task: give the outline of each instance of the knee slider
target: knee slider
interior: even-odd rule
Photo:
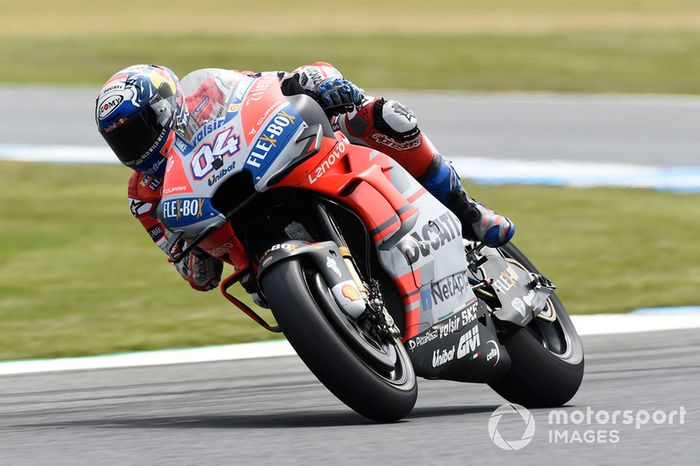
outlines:
[[[415,138],[420,132],[417,123],[417,117],[408,107],[396,101],[392,100],[387,101],[383,99],[378,99],[374,105],[374,120],[376,129],[387,136],[399,141],[407,141]]]

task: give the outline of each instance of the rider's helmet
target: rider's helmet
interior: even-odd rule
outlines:
[[[178,78],[170,69],[156,65],[134,65],[117,72],[101,88],[96,101],[95,117],[99,132],[123,164],[141,173],[158,176],[163,176],[168,152],[172,146],[176,131],[182,131],[186,124],[187,113],[184,97]]]

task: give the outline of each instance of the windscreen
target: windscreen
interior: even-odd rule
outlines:
[[[208,122],[225,116],[227,112],[229,99],[240,83],[248,79],[245,75],[236,71],[213,68],[208,68],[195,71],[185,76],[181,82],[189,115],[186,138],[189,140],[202,126]]]

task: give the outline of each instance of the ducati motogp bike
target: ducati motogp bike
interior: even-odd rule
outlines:
[[[370,148],[350,144],[341,132],[335,132],[322,108],[307,95],[283,96],[275,74],[241,78],[232,90],[222,115],[200,126],[190,138],[178,137],[168,159],[158,216],[169,232],[168,252],[175,263],[197,247],[234,266],[234,273],[221,282],[221,290],[230,301],[268,331],[282,331],[304,363],[337,398],[362,415],[379,422],[397,421],[410,413],[417,398],[416,377],[486,383],[507,400],[528,407],[556,407],[568,402],[579,389],[584,369],[583,345],[565,309],[554,292],[555,287],[512,243],[498,249],[463,239],[459,220],[389,156]],[[274,326],[228,291],[241,278],[251,276],[261,300],[269,306],[276,322]]]

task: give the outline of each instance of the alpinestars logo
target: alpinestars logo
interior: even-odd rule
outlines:
[[[151,203],[134,199],[129,199],[130,205],[130,209],[133,215],[136,217],[150,212],[153,206]]]
[[[377,143],[393,149],[397,151],[404,151],[412,149],[418,147],[422,144],[422,138],[419,136],[410,140],[402,142],[390,137],[380,133],[376,133],[371,136]]]

